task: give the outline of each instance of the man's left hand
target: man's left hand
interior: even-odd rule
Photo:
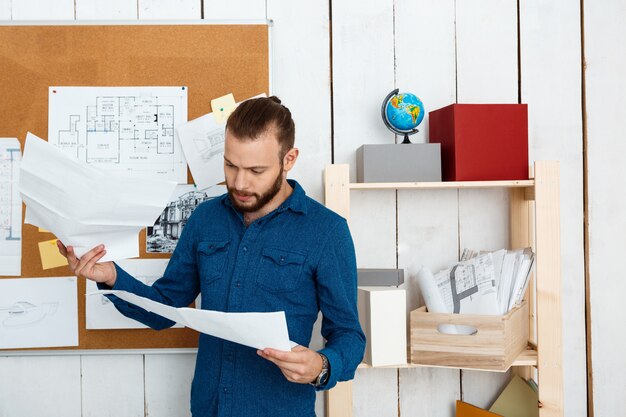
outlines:
[[[321,356],[315,351],[299,345],[294,347],[291,351],[284,351],[268,348],[256,352],[262,357],[276,364],[288,381],[303,384],[314,382],[320,373],[323,365]]]

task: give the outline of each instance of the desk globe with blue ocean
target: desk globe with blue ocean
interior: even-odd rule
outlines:
[[[381,115],[386,126],[394,133],[404,136],[403,144],[410,144],[409,136],[418,132],[417,126],[423,121],[425,112],[423,104],[419,98],[411,93],[399,93],[399,89],[395,89],[388,94],[383,101],[381,108]]]

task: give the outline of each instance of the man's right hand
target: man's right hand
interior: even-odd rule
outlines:
[[[57,240],[57,246],[60,252],[68,261],[69,266],[71,270],[76,276],[89,279],[96,282],[104,284],[112,288],[116,280],[116,270],[113,262],[96,263],[107,253],[104,245],[100,245],[87,252],[79,259],[76,255],[72,246],[66,246],[59,240]]]

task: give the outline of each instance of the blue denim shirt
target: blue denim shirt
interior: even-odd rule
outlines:
[[[201,293],[201,308],[229,312],[258,312],[285,311],[290,339],[303,346],[309,346],[313,326],[320,310],[323,316],[322,333],[327,342],[322,351],[330,362],[330,376],[323,389],[330,389],[338,382],[352,379],[364,352],[365,338],[358,321],[356,263],[352,239],[345,219],[308,197],[297,182],[288,180],[294,191],[280,207],[246,227],[241,214],[233,208],[227,195],[202,203],[194,212],[186,225],[164,275],[150,287],[136,280],[116,265],[117,277],[114,289],[128,291],[174,307],[188,306]],[[191,411],[194,416],[203,417],[215,416],[252,417],[314,416],[315,388],[309,384],[290,383],[274,364],[258,356],[255,349],[200,333],[196,367],[191,392]],[[171,327],[173,322],[110,295],[120,312],[155,329]]]

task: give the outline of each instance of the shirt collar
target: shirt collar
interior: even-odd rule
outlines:
[[[289,209],[290,210],[297,213],[307,214],[307,207],[306,194],[304,190],[297,181],[291,179],[286,180],[291,186],[293,190],[292,194],[276,209],[277,212],[281,212]],[[222,196],[222,203],[232,208],[232,203],[228,194],[228,192]]]

